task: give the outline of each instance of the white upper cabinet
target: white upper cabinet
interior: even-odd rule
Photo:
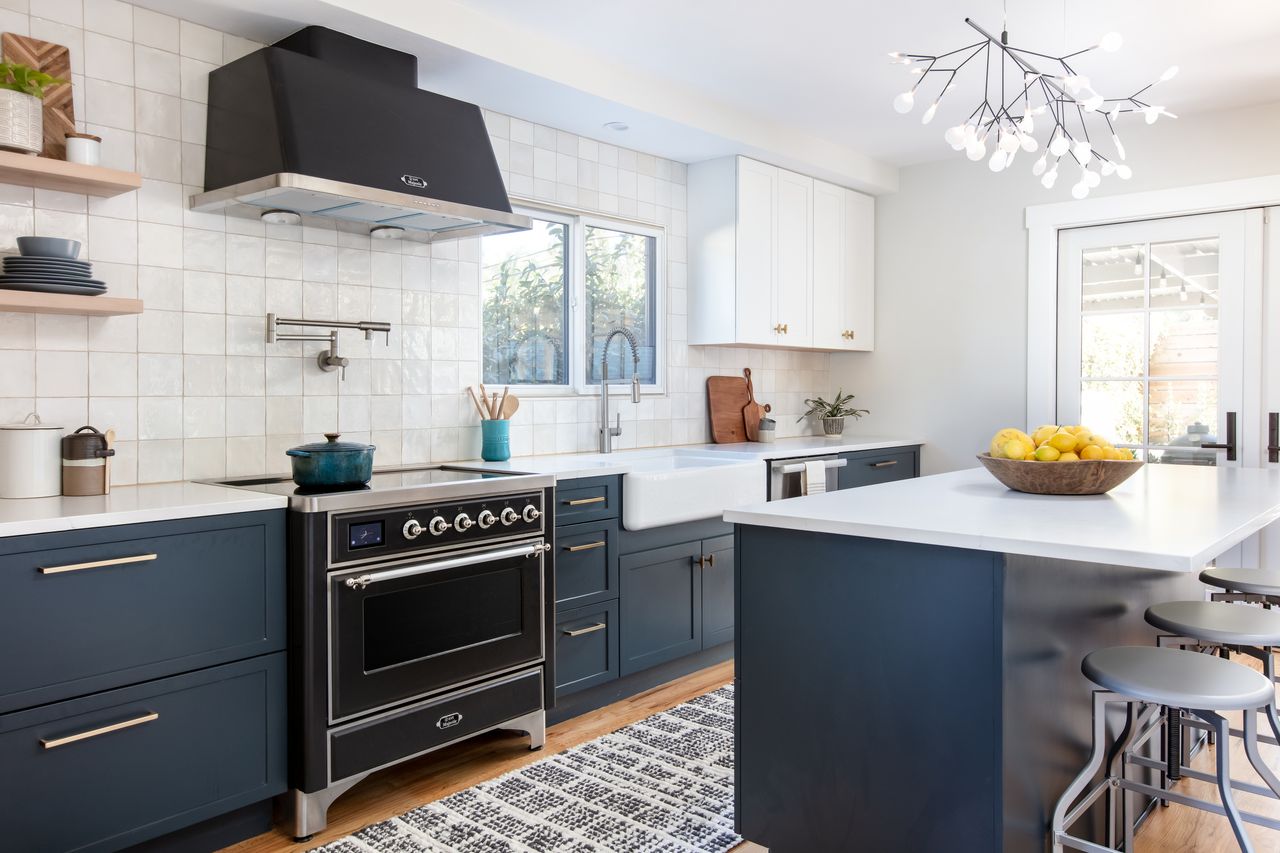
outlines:
[[[743,157],[730,157],[689,166],[689,340],[691,344],[741,344],[829,350],[868,350],[872,348],[874,202],[872,197]]]

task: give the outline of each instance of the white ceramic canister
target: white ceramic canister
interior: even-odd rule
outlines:
[[[94,166],[100,165],[101,159],[101,138],[95,135],[80,133],[67,133],[65,137],[66,159],[70,162]]]
[[[58,496],[62,490],[62,470],[61,447],[63,428],[41,422],[38,415],[33,413],[21,424],[0,424],[0,498],[28,498]]]

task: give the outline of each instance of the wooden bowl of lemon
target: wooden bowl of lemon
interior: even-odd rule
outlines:
[[[1072,427],[1045,425],[1029,435],[1016,429],[1001,430],[992,440],[990,452],[978,455],[978,459],[995,478],[1010,489],[1033,494],[1056,495],[1096,495],[1106,493],[1132,476],[1145,463],[1135,459],[1129,450],[1115,448],[1106,440],[1082,426]]]

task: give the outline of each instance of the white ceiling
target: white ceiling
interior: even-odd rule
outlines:
[[[966,13],[994,33],[1001,27],[999,0],[863,0],[647,0],[643,3],[604,0],[137,0],[147,6],[266,42],[305,24],[321,24],[419,55],[421,86],[528,119],[688,162],[731,153],[745,153],[874,193],[897,189],[896,167],[954,156],[940,135],[977,105],[980,76],[961,78],[931,126],[893,112],[889,102],[911,82],[903,68],[888,63],[889,50],[939,54],[978,40],[963,20]],[[1126,43],[1116,54],[1094,52],[1076,65],[1107,96],[1128,94],[1176,63],[1182,73],[1151,96],[1177,114],[1280,100],[1280,1],[1261,0],[1072,0],[1064,15],[1063,1],[1009,0],[1010,44],[1050,54],[1087,47],[1108,31],[1120,31]],[[626,134],[612,134],[601,126],[617,119],[632,125]]]
[[[709,97],[831,139],[886,162],[903,165],[952,157],[940,134],[977,106],[981,72],[971,67],[968,84],[962,76],[929,128],[920,126],[918,115],[901,117],[889,107],[894,95],[908,88],[908,73],[886,59],[889,51],[939,54],[981,39],[963,22],[966,14],[994,34],[1001,32],[1001,3],[990,0],[897,0],[873,2],[838,0],[647,0],[644,4],[574,0],[458,0],[469,6],[651,75],[671,80]],[[1048,54],[1063,54],[1094,44],[1108,31],[1120,32],[1126,42],[1116,54],[1097,52],[1080,60],[1077,68],[1108,96],[1130,94],[1176,63],[1181,74],[1151,94],[1177,115],[1280,99],[1280,2],[1268,0],[1071,0],[1064,22],[1064,2],[1008,0],[1010,44]]]

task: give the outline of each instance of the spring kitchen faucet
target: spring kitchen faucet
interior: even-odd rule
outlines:
[[[608,420],[609,409],[608,352],[611,343],[615,336],[623,336],[630,347],[633,359],[633,374],[631,384],[631,392],[632,402],[636,404],[640,403],[640,390],[638,370],[639,366],[639,350],[638,343],[633,333],[624,327],[619,327],[610,332],[606,338],[602,351],[601,362],[601,371],[599,453],[612,453],[612,438],[621,435],[620,412],[617,417],[617,425],[610,428]]]

